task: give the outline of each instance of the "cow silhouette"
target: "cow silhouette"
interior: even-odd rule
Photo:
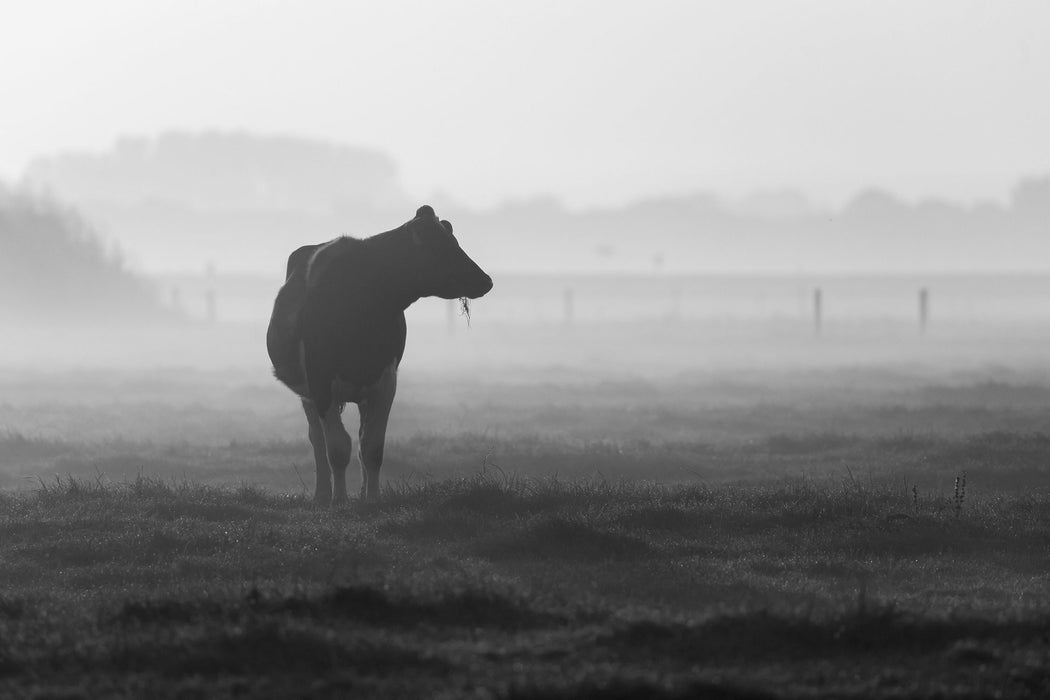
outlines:
[[[377,498],[387,424],[396,389],[397,373],[406,343],[405,309],[421,297],[436,296],[447,299],[481,297],[492,288],[492,280],[459,246],[450,223],[439,219],[427,204],[416,211],[415,217],[398,228],[363,239],[341,237],[325,243],[300,247],[288,259],[285,283],[277,294],[267,334],[267,349],[276,377],[301,398],[316,463],[315,501],[322,504],[346,502],[346,469],[352,453],[352,442],[340,416],[346,403],[357,403],[360,412],[359,455],[362,467],[362,499]]]

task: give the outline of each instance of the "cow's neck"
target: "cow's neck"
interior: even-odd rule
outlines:
[[[367,238],[363,242],[368,246],[370,262],[376,275],[375,282],[380,291],[379,298],[390,300],[390,311],[402,312],[421,297],[418,275],[411,265],[414,249],[411,233],[406,227],[396,229]]]

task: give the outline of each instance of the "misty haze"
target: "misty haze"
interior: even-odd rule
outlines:
[[[1050,8],[1034,2],[835,3],[547,2],[225,3],[215,6],[108,0],[24,5],[0,13],[0,697],[22,697],[1041,697],[1050,696],[1050,72]]]

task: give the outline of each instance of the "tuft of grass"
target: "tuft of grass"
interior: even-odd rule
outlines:
[[[965,500],[966,480],[966,475],[964,471],[962,474],[956,477],[954,485],[954,492],[953,496],[955,517],[958,519],[962,509]]]

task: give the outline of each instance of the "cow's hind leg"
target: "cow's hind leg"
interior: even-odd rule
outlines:
[[[301,402],[308,421],[308,435],[313,449],[316,473],[315,482],[315,502],[321,505],[329,505],[332,498],[332,488],[331,471],[326,446],[325,433],[322,419],[311,401],[305,399]]]
[[[387,424],[396,389],[396,380],[397,366],[394,362],[383,373],[377,383],[369,387],[359,405],[360,412],[359,455],[362,466],[362,484],[361,497],[371,501],[379,496],[379,473],[382,465]]]
[[[352,440],[342,423],[341,414],[342,405],[331,405],[324,417],[322,423],[324,430],[327,456],[333,479],[332,504],[337,505],[347,503],[346,472],[352,453]]]

